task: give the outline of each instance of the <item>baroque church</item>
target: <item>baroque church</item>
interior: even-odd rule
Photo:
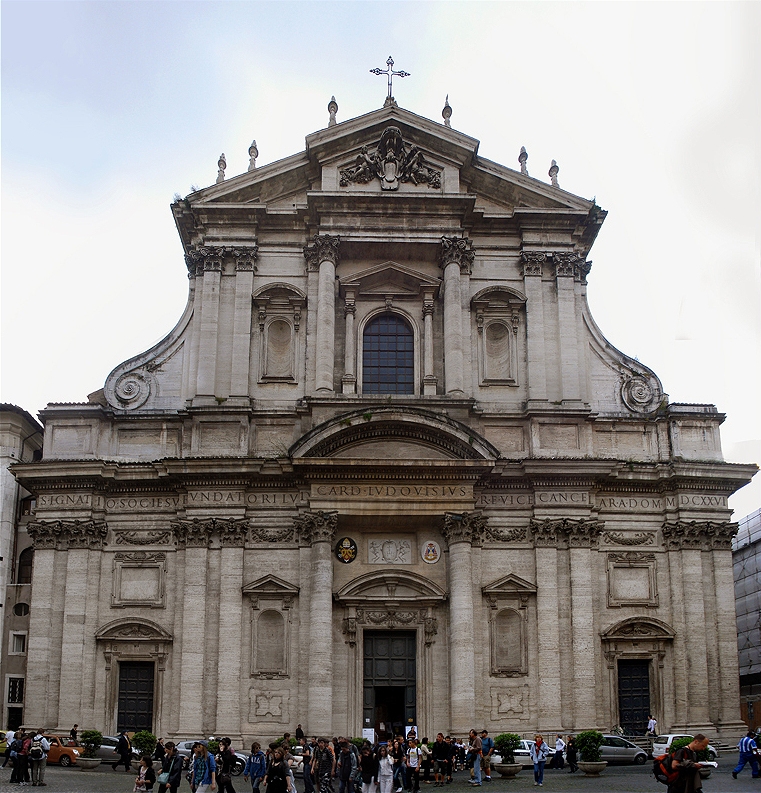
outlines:
[[[235,740],[271,738],[301,722],[308,734],[389,736],[415,725],[421,735],[482,729],[524,733],[643,727],[651,711],[663,729],[730,737],[741,734],[731,543],[735,530],[726,499],[751,479],[756,466],[724,463],[718,431],[724,416],[711,404],[671,404],[654,372],[608,343],[587,307],[588,255],[607,214],[596,203],[560,189],[554,161],[547,181],[529,176],[525,149],[515,170],[480,157],[477,140],[452,128],[448,103],[440,124],[400,108],[390,95],[381,109],[339,124],[332,99],[327,127],[307,136],[304,152],[258,168],[254,142],[248,172],[226,179],[223,155],[216,184],[177,200],[171,207],[187,265],[188,303],[174,329],[156,346],[117,366],[85,404],[50,404],[40,415],[44,428],[43,459],[14,465],[15,477],[37,500],[26,529],[34,547],[25,723],[67,729],[75,721],[108,733],[146,728],[169,739],[228,734]]]

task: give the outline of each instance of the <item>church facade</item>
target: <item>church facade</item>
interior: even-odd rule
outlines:
[[[171,205],[190,277],[187,308],[174,329],[157,346],[117,366],[87,404],[50,404],[41,415],[45,428],[43,460],[14,466],[15,476],[37,499],[28,530],[34,549],[25,722],[47,726],[94,725],[105,733],[142,727],[172,738],[227,734],[238,740],[275,736],[301,722],[308,734],[355,735],[372,728],[380,739],[414,725],[424,736],[473,728],[526,733],[624,726],[641,731],[651,711],[664,729],[732,736],[741,733],[729,498],[756,469],[723,462],[718,428],[724,418],[713,405],[670,404],[655,373],[606,341],[587,306],[588,253],[607,214],[595,204],[549,184],[520,172],[481,158],[474,138],[399,108],[392,99],[380,110],[342,122],[307,136],[304,153],[258,168],[252,155],[250,171],[218,182]]]

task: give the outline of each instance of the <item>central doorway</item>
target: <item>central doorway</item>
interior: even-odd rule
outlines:
[[[154,662],[120,662],[119,679],[117,730],[138,731],[152,729],[154,685]]]
[[[416,723],[416,633],[405,631],[364,631],[363,684],[363,727],[374,727],[380,741],[387,740],[395,735],[405,735],[408,729]]]
[[[630,734],[640,734],[644,733],[650,713],[650,682],[649,675],[650,661],[645,659],[637,660],[618,660],[618,683],[619,715],[620,725],[626,729]]]

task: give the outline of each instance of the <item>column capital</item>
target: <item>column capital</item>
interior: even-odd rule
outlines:
[[[542,264],[547,260],[547,253],[542,251],[529,251],[521,250],[522,277],[531,276],[542,276]]]
[[[235,246],[227,248],[227,252],[234,258],[236,272],[249,271],[257,272],[256,262],[258,258],[258,246],[255,241],[251,246]]]
[[[322,542],[332,543],[337,529],[337,524],[338,516],[337,512],[311,511],[298,516],[294,520],[294,524],[301,537],[311,545]]]
[[[738,530],[738,524],[733,522],[691,521],[664,522],[662,529],[664,544],[667,550],[731,550],[732,539]]]
[[[441,241],[440,266],[444,270],[450,263],[457,263],[462,273],[470,273],[475,255],[472,245],[472,241],[469,238],[451,237],[442,236]]]
[[[442,533],[449,547],[457,543],[465,543],[481,545],[488,521],[479,510],[460,514],[450,513],[445,514]]]
[[[529,527],[536,547],[577,548],[596,548],[599,544],[599,538],[604,526],[604,522],[592,519],[575,519],[564,518],[560,519],[531,519]]]
[[[205,272],[214,271],[221,271],[222,267],[222,260],[225,254],[225,248],[221,246],[199,246],[191,249],[184,255],[189,277],[202,276]]]
[[[58,520],[54,521],[40,521],[27,524],[27,532],[32,539],[35,550],[40,549],[101,549],[104,545],[108,530],[106,522],[99,520]]]
[[[316,234],[312,239],[312,244],[304,246],[303,250],[307,265],[308,270],[317,270],[322,261],[331,261],[335,267],[339,261],[339,256],[340,236],[336,235],[320,234]]]
[[[222,547],[243,547],[248,533],[249,523],[247,519],[224,518],[210,518],[202,519],[194,518],[194,519],[174,521],[171,525],[176,545],[181,548],[194,547],[210,547],[213,537],[218,537]]]

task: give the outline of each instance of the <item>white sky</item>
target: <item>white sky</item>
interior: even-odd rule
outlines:
[[[672,402],[715,403],[728,417],[721,432],[727,460],[761,463],[761,55],[761,3],[257,2],[44,2],[2,0],[2,378],[0,398],[35,413],[49,402],[85,401],[117,364],[163,338],[179,318],[187,297],[186,270],[169,206],[174,194],[214,183],[219,153],[226,152],[229,177],[245,171],[252,137],[259,143],[258,166],[303,150],[305,135],[328,125],[327,101],[336,94],[339,122],[381,107],[386,81],[369,73],[389,56],[412,77],[395,81],[394,94],[400,106],[439,122],[446,93],[453,108],[452,127],[481,140],[480,155],[517,169],[519,146],[527,146],[529,173],[546,181],[551,158],[558,160],[562,188],[596,201],[610,212],[590,256],[589,298],[594,316],[611,343],[656,370]],[[732,500],[736,520],[761,506],[761,474]]]

